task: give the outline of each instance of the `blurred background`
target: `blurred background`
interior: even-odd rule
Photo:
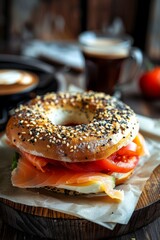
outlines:
[[[68,1],[62,0],[34,0],[30,1],[18,0],[0,0],[0,48],[1,52],[9,52],[19,53],[27,42],[36,39],[48,41],[60,40],[71,41],[76,41],[80,32],[87,30],[104,30],[109,27],[114,29],[116,31],[124,31],[132,36],[134,40],[134,44],[145,52],[149,57],[155,61],[160,61],[160,30],[159,26],[160,18],[160,0],[99,0],[72,0]]]

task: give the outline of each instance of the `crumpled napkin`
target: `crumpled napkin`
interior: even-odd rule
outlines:
[[[144,133],[149,135],[153,138],[155,138],[160,141],[160,119],[149,118],[141,115],[137,115],[138,119],[139,119],[140,127],[141,131],[144,132]]]
[[[82,56],[81,52],[78,45],[74,43],[69,43],[61,41],[62,42],[58,41],[59,42],[54,41],[49,43],[44,41],[39,40],[35,39],[37,40],[34,40],[25,45],[24,46],[23,50],[22,50],[24,55],[28,56],[35,57],[43,56],[49,59],[53,60],[62,64],[69,67],[74,68],[81,70],[83,70],[84,66],[84,60]]]

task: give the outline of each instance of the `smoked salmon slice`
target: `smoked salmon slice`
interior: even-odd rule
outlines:
[[[101,188],[101,192],[104,192],[109,196],[114,199],[122,200],[124,195],[123,191],[118,190],[114,189],[115,185],[115,178],[106,174],[102,173],[95,173],[97,172],[87,173],[83,172],[77,173],[74,172],[64,168],[52,167],[50,170],[43,172],[34,166],[26,159],[21,157],[18,161],[17,169],[16,167],[12,172],[12,178],[11,178],[13,186],[15,186],[21,188],[37,188],[49,186],[50,187],[58,187],[67,185],[79,185],[83,186],[83,184],[92,184],[93,182],[97,182],[99,183]]]

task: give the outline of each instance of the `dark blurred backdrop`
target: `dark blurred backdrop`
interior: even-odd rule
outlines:
[[[72,0],[68,1],[64,0],[34,0],[30,1],[18,0],[0,0],[0,48],[1,52],[6,51],[18,51],[21,44],[28,40],[37,39],[46,40],[44,41],[63,40],[72,41],[76,40],[80,32],[87,30],[95,30],[99,29],[104,30],[109,27],[119,28],[122,31],[124,31],[129,34],[134,38],[134,44],[145,52],[153,59],[160,59],[160,30],[159,26],[160,18],[159,14],[160,10],[160,0],[129,0]]]

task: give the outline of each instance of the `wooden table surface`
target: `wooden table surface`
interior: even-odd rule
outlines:
[[[154,221],[146,226],[142,227],[144,228],[139,229],[136,231],[123,236],[118,237],[114,238],[114,239],[115,240],[159,240],[160,238],[160,217]],[[6,225],[5,223],[0,220],[0,239],[3,240],[39,240],[40,238],[32,235],[25,234],[24,232],[21,232],[15,229],[10,226]],[[66,240],[70,240],[69,236],[66,236]],[[109,240],[113,239],[113,238],[108,238]],[[98,240],[96,239],[89,239],[92,240]],[[58,239],[56,240],[60,240],[62,239]],[[44,239],[45,238],[41,238],[42,239]],[[106,237],[105,239],[107,239]],[[85,240],[84,238],[83,240]]]
[[[128,93],[123,96],[123,101],[130,105],[137,113],[142,114],[153,117],[160,117],[160,108],[159,103],[146,100],[142,98],[138,95],[128,95]],[[160,216],[157,217],[159,218],[157,218],[150,223],[135,231],[115,238],[114,239],[121,240],[160,240]],[[20,230],[15,229],[11,226],[7,225],[6,223],[2,221],[1,212],[0,214],[0,240],[13,240],[11,239],[18,240],[24,239],[27,240],[31,240],[31,239],[35,240],[42,239],[38,236],[28,235],[27,233],[19,231]],[[70,237],[66,235],[66,240],[71,238]],[[113,239],[113,238],[108,237],[104,239]],[[62,240],[60,239],[56,238],[56,240]],[[99,240],[97,239],[92,239],[95,240]],[[86,240],[85,237],[84,240]]]

